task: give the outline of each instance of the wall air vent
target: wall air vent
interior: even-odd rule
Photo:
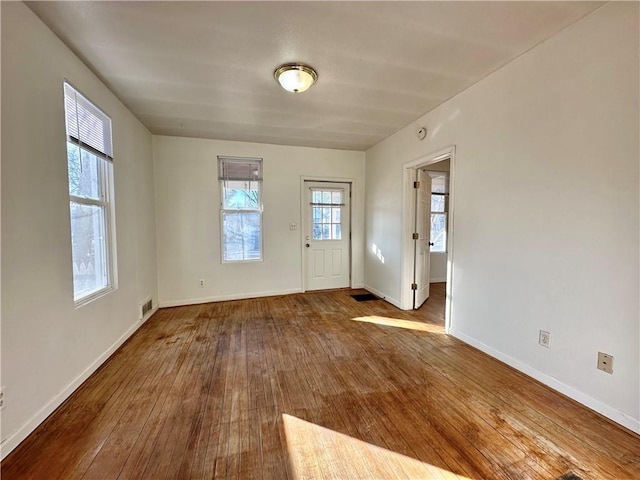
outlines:
[[[140,313],[139,320],[143,320],[153,308],[153,303],[151,298],[149,298],[140,304]]]

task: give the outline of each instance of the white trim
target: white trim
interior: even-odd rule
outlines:
[[[492,348],[477,340],[451,328],[448,333],[465,343],[481,351],[531,377],[587,407],[636,433],[640,434],[640,419],[636,419],[603,403],[576,389],[538,370],[523,362]]]
[[[447,239],[447,268],[445,310],[445,333],[450,330],[452,322],[452,306],[451,302],[453,282],[453,264],[454,209],[455,161],[455,145],[450,146],[423,156],[403,164],[403,182],[401,244],[402,248],[401,259],[400,296],[400,309],[409,310],[413,307],[413,293],[410,287],[413,277],[413,240],[411,235],[414,227],[413,223],[415,218],[415,205],[413,191],[413,183],[417,169],[448,159],[450,160],[449,181],[449,201]]]
[[[321,182],[350,184],[350,192],[351,196],[349,201],[350,231],[351,237],[349,241],[350,269],[350,277],[349,284],[350,288],[360,288],[354,282],[354,272],[356,272],[356,260],[353,254],[353,234],[356,215],[355,216],[356,208],[353,206],[357,198],[358,190],[358,184],[356,179],[351,177],[328,177],[306,176],[302,175],[300,179],[300,219],[299,223],[301,227],[300,232],[301,273],[300,282],[302,292],[306,292],[306,264],[304,235],[307,230],[306,205],[307,200],[305,186],[305,182]]]
[[[402,310],[401,304],[400,301],[394,298],[388,296],[382,292],[370,286],[365,284],[362,288],[366,289],[380,298],[385,301]]]
[[[201,304],[232,300],[246,299],[264,297],[302,293],[302,289],[293,289],[277,291],[268,291],[225,295],[204,297],[182,300],[167,300],[159,302],[159,308],[163,308]]]
[[[447,281],[447,278],[445,277],[439,277],[435,278],[431,277],[430,279],[430,283],[442,283]]]
[[[86,380],[105,362],[109,359],[113,353],[145,323],[145,320],[141,321],[136,319],[135,323],[113,344],[95,360],[88,367],[69,383],[26,422],[17,430],[5,438],[0,445],[0,459],[3,459],[12,451],[24,440],[50,415]],[[156,306],[146,318],[148,318],[159,309]]]

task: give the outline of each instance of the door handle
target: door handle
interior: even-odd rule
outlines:
[[[307,243],[304,245],[308,248],[311,246],[309,245],[311,244]]]
[[[434,243],[433,242],[429,242],[429,246],[434,246]]]

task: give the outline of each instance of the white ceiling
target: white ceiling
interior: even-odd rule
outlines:
[[[368,148],[600,6],[600,2],[158,2],[30,2],[26,3],[112,90],[154,134],[360,150]],[[283,91],[272,76],[279,64],[297,61],[308,63],[319,72],[318,83],[305,93],[294,94]]]

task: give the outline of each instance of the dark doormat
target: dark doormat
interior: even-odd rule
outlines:
[[[582,477],[581,477],[576,474],[572,472],[569,472],[559,477],[558,478],[557,480],[583,480]]]
[[[370,293],[366,293],[362,294],[355,294],[351,295],[355,300],[359,302],[366,301],[378,300],[379,298],[376,296]]]

